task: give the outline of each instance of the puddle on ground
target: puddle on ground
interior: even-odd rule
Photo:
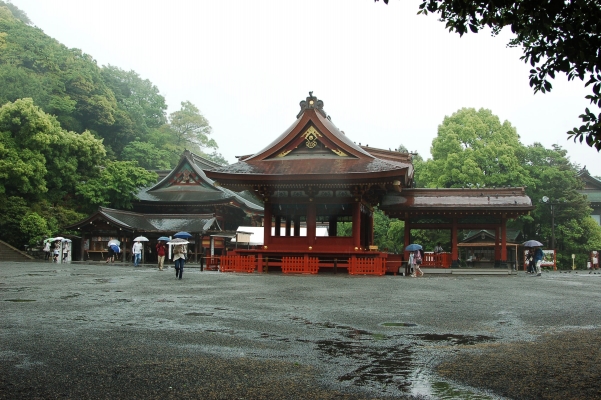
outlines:
[[[329,363],[338,364],[343,363],[345,359],[353,359],[352,365],[361,365],[350,372],[338,377],[340,382],[348,382],[356,386],[383,387],[393,386],[402,392],[409,392],[411,381],[407,379],[414,369],[412,352],[410,345],[398,347],[384,348],[378,348],[366,346],[361,342],[354,342],[335,340],[321,340],[316,342],[318,350],[325,355]]]
[[[75,298],[81,295],[80,293],[74,293],[70,295],[61,296],[60,298],[63,299]]]
[[[203,312],[189,312],[191,313],[187,313],[184,315],[191,316],[213,316],[213,313]]]
[[[453,345],[474,345],[479,343],[491,341],[495,340],[495,338],[490,336],[480,335],[467,335],[445,334],[415,334],[411,336],[418,338],[423,341],[449,342]]]
[[[336,365],[341,369],[348,372],[337,377],[338,381],[375,390],[388,395],[397,396],[399,392],[428,398],[449,399],[482,400],[495,398],[474,390],[442,381],[432,380],[435,376],[428,366],[429,362],[420,351],[424,346],[424,342],[438,342],[449,346],[470,345],[496,340],[493,336],[446,334],[411,334],[402,336],[412,339],[409,343],[386,346],[387,341],[399,336],[391,336],[381,333],[375,333],[346,326],[336,326],[342,339],[318,340],[315,344],[324,362]],[[416,326],[414,324],[390,322],[383,326]],[[322,323],[322,327],[332,328],[332,323]]]
[[[451,383],[442,381],[424,381],[425,385],[415,389],[419,390],[420,394],[439,400],[493,400],[500,398],[483,393],[479,393],[469,390],[469,389],[456,386]]]
[[[385,322],[381,324],[381,326],[390,327],[414,327],[418,325],[414,323],[400,322]]]
[[[17,287],[15,288],[0,288],[0,291],[5,292],[22,292],[33,288],[31,287]]]
[[[7,299],[3,301],[16,302],[34,302],[37,300],[27,299]]]

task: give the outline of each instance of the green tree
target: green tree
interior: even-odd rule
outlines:
[[[30,25],[32,24],[31,20],[28,18],[27,14],[9,1],[0,1],[0,7],[5,7],[11,12],[12,16],[25,24]]]
[[[174,136],[175,144],[189,150],[197,153],[207,149],[211,149],[215,150],[218,148],[217,144],[210,136],[212,128],[210,126],[208,121],[192,103],[188,101],[181,102],[181,109],[170,114],[170,122],[169,127]]]
[[[28,238],[27,241],[28,245],[32,247],[39,245],[42,240],[47,237],[51,236],[52,232],[51,232],[45,219],[41,216],[35,212],[29,212],[20,220],[20,230],[23,235]]]
[[[527,216],[521,217],[521,228],[526,238],[539,240],[551,249],[552,223],[555,223],[555,232],[558,266],[571,266],[571,254],[576,254],[580,257],[593,249],[601,248],[601,242],[595,240],[601,236],[601,229],[589,216],[591,211],[587,198],[577,192],[584,186],[576,174],[579,169],[568,160],[566,150],[557,145],[550,149],[546,149],[539,142],[525,148],[524,156],[522,163],[528,171],[531,178],[531,184],[526,190],[536,208]],[[550,205],[542,201],[543,196],[549,198],[554,205],[554,218],[552,218]],[[587,250],[586,245],[591,245]]]
[[[569,80],[579,79],[592,88],[592,93],[586,96],[597,110],[592,112],[587,107],[581,117],[583,125],[568,132],[569,137],[582,142],[584,138],[587,144],[601,150],[601,114],[598,110],[601,105],[601,58],[598,53],[601,46],[601,36],[599,32],[601,17],[601,3],[597,1],[583,0],[574,0],[570,1],[556,0],[542,2],[537,0],[523,0],[518,2],[507,0],[486,1],[482,0],[459,1],[445,0],[423,0],[419,7],[419,14],[437,13],[441,22],[446,22],[446,28],[462,35],[470,31],[475,33],[486,27],[491,28],[493,36],[499,34],[504,27],[509,27],[515,36],[509,41],[509,47],[521,47],[524,53],[521,59],[532,66],[530,73],[530,84],[535,93],[552,91],[551,81],[559,73],[565,73]]]
[[[75,187],[79,182],[95,175],[97,166],[105,156],[102,142],[87,132],[80,134],[63,130],[56,118],[43,112],[39,107],[35,106],[32,99],[24,99],[3,105],[0,109],[0,193],[4,193],[8,196],[22,196],[32,202],[47,198],[54,202],[63,200],[66,195],[74,192]]]
[[[490,110],[483,109],[463,108],[444,120],[438,129],[438,136],[433,140],[431,149],[432,157],[421,165],[417,174],[417,180],[427,187],[442,187],[447,188],[467,186],[481,187],[506,186],[526,186],[530,183],[527,172],[519,161],[519,153],[522,146],[516,131],[508,121],[501,123],[498,117],[492,114]]]
[[[87,202],[95,207],[102,206],[108,206],[120,209],[132,209],[132,203],[141,187],[147,186],[157,180],[157,174],[146,170],[138,166],[136,162],[130,161],[108,161],[99,176],[79,185],[76,190],[77,194],[82,196]]]
[[[128,144],[122,151],[123,160],[136,161],[140,167],[151,170],[160,169],[166,170],[171,168],[170,157],[169,151],[160,149],[151,143],[147,142],[135,141]]]

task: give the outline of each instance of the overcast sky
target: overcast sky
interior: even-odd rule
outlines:
[[[294,123],[300,103],[311,91],[324,102],[324,108],[339,129],[355,142],[386,149],[402,144],[410,150],[416,150],[425,158],[430,158],[430,146],[444,117],[464,107],[486,108],[515,127],[525,146],[538,141],[548,148],[555,143],[567,149],[571,161],[587,168],[593,175],[601,176],[600,156],[593,148],[567,140],[566,131],[581,124],[578,117],[589,104],[583,97],[588,93],[581,81],[569,82],[562,76],[554,81],[552,93],[534,95],[529,85],[528,74],[530,67],[520,60],[521,50],[507,48],[508,33],[494,38],[485,32],[461,37],[447,31],[434,15],[426,16],[416,15],[420,0],[391,0],[389,5],[371,0],[168,0],[11,0],[44,32],[69,47],[78,48],[94,57],[99,65],[113,65],[125,70],[133,70],[156,85],[168,103],[170,113],[179,109],[181,101],[190,100],[210,122],[220,151],[229,162],[236,162],[235,156],[257,152]]]

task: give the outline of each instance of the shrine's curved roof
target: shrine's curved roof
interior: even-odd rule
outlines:
[[[214,186],[214,181],[205,174],[203,168],[216,168],[220,166],[188,151],[185,151],[176,167],[161,180],[152,186],[140,189],[137,195],[140,202],[189,203],[204,205],[223,204],[234,202],[247,211],[262,212],[263,208],[239,195],[235,192],[226,188]]]
[[[400,182],[404,186],[409,186],[413,176],[413,166],[409,157],[393,151],[378,150],[378,155],[371,154],[368,148],[356,144],[334,125],[323,109],[323,102],[311,94],[301,104],[301,110],[293,124],[266,147],[251,156],[244,156],[236,163],[206,171],[206,175],[225,186],[262,181],[331,181],[346,181],[371,180],[375,182],[379,179]],[[379,154],[386,155],[380,158]]]
[[[130,211],[118,210],[104,207],[100,207],[98,211],[87,218],[67,228],[72,229],[85,228],[94,221],[101,220],[128,231],[149,232],[175,232],[182,231],[200,233],[204,232],[212,228],[217,219],[211,214],[187,214],[183,215],[175,214],[150,214],[138,213]]]

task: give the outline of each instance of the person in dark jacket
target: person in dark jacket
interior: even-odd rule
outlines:
[[[541,276],[541,264],[544,257],[543,250],[539,247],[537,247],[534,252],[534,259],[537,276]]]

